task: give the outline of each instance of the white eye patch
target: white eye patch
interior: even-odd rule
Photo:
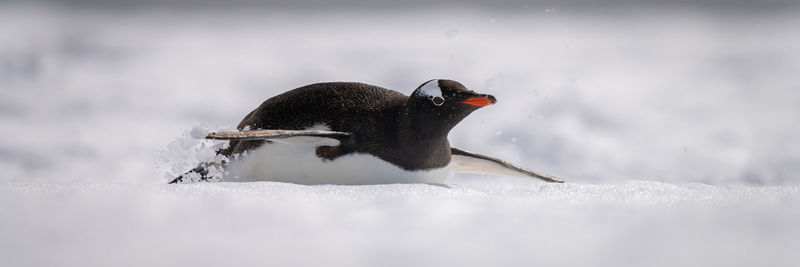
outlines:
[[[442,93],[440,87],[439,89],[438,80],[431,80],[423,85],[418,91],[418,94],[422,96],[431,97],[442,97]]]
[[[431,100],[432,100],[434,104],[438,106],[443,104],[444,100],[441,89],[439,86],[439,80],[433,80],[426,82],[423,86],[418,89],[417,94],[420,96],[426,97]]]

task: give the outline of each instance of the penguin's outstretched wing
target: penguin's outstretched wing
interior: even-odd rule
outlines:
[[[527,169],[499,159],[471,152],[456,148],[451,148],[452,162],[453,170],[457,172],[491,174],[496,174],[521,177],[531,177],[543,180],[549,182],[563,183],[564,181],[555,177]]]
[[[317,130],[253,130],[249,131],[216,132],[210,132],[206,137],[207,139],[226,140],[254,140],[277,139],[303,136],[320,137],[331,138],[339,140],[349,137],[352,133],[344,132]]]
[[[265,140],[290,143],[294,143],[298,142],[303,143],[313,143],[329,141],[336,141],[341,142],[350,137],[352,133],[344,132],[317,130],[252,130],[250,131],[213,132],[208,133],[205,139],[226,140],[238,140],[242,141],[247,140]]]

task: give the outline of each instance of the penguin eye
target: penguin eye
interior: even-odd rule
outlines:
[[[441,97],[440,97],[437,96],[432,98],[433,103],[438,106],[442,105],[444,103],[444,99]]]

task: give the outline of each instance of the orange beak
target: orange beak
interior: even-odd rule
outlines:
[[[491,105],[496,103],[496,99],[492,96],[478,96],[474,97],[471,97],[459,102],[459,103],[463,103],[474,106],[478,106],[479,107]]]

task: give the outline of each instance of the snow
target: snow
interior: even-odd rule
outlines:
[[[532,4],[526,10],[437,8],[364,11],[250,8],[246,9],[106,8],[2,3],[0,11],[0,129],[5,135],[0,140],[0,266],[342,265],[347,266],[472,265],[538,266],[798,266],[800,245],[800,143],[797,139],[800,92],[800,36],[785,31],[800,24],[796,10],[701,10],[676,8],[580,9]],[[407,94],[427,79],[455,79],[474,91],[495,95],[499,103],[474,112],[453,130],[450,137],[453,146],[494,156],[566,179],[567,184],[549,184],[517,178],[454,174],[443,185],[409,184],[354,186],[310,186],[268,182],[165,185],[167,181],[202,161],[213,160],[222,142],[196,139],[208,131],[233,130],[241,118],[265,99],[285,90],[320,81],[358,81],[395,89]]]
[[[309,186],[270,182],[163,185],[126,185],[93,183],[49,184],[6,182],[0,184],[3,266],[89,266],[262,265],[437,266],[535,265],[586,266],[791,266],[799,260],[795,252],[799,249],[800,197],[797,187],[708,186],[700,184],[674,185],[655,182],[632,181],[609,185],[532,183],[525,186],[507,186],[487,184],[449,185],[402,184],[361,186]]]

